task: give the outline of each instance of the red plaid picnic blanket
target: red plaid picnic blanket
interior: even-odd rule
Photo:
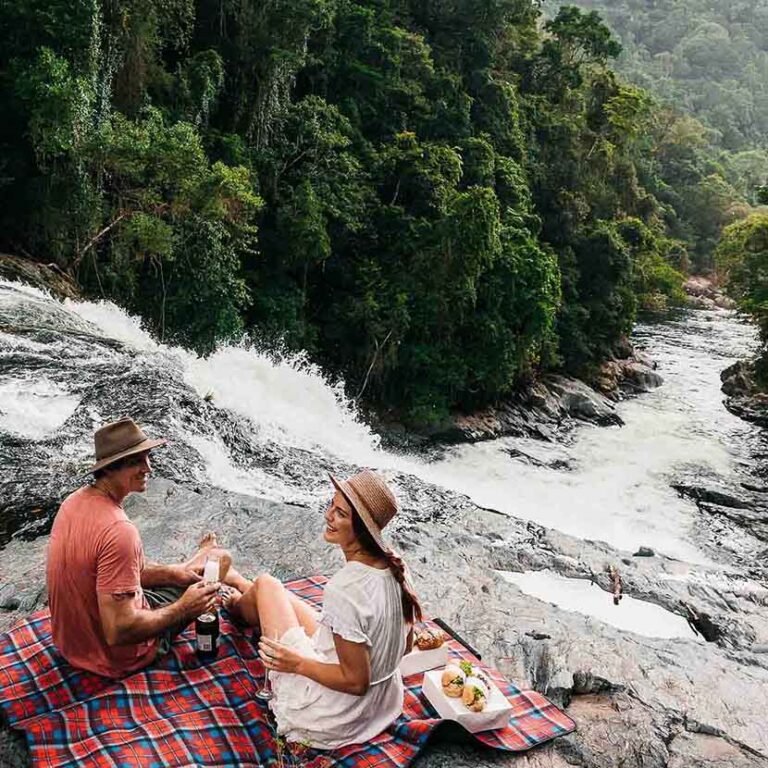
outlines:
[[[419,674],[406,678],[404,712],[396,722],[372,741],[328,752],[294,749],[289,753],[277,738],[267,707],[254,696],[263,681],[264,669],[258,657],[255,643],[222,616],[222,648],[216,661],[203,663],[195,657],[191,627],[176,639],[171,652],[145,670],[117,682],[72,668],[52,646],[49,612],[44,609],[0,636],[0,707],[11,727],[25,731],[34,765],[123,768],[178,768],[196,766],[301,766],[305,768],[402,768],[410,764],[442,722],[422,693]],[[523,751],[576,729],[572,720],[543,696],[533,691],[521,692],[494,670],[487,671],[513,705],[513,714],[506,729],[474,734],[478,742],[499,750]],[[308,602],[320,605],[325,578],[315,577],[289,581],[286,586]],[[450,654],[476,661],[462,645],[450,640]]]

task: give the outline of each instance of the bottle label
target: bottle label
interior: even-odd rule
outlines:
[[[211,635],[197,635],[197,642],[198,650],[205,652],[213,650],[213,639]]]

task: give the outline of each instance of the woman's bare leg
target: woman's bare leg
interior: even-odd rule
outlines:
[[[251,587],[253,583],[242,576],[234,567],[230,566],[228,571],[223,580],[226,585],[233,587],[243,594]]]
[[[306,631],[307,636],[311,637],[316,630],[319,622],[319,612],[291,592],[286,590],[299,623]]]
[[[310,637],[315,632],[318,622],[318,612],[288,591],[280,581],[267,574],[263,574],[244,590],[242,596],[225,599],[225,605],[234,616],[242,619],[252,626],[261,626],[261,632],[271,638],[280,638],[290,628],[302,626]]]
[[[288,630],[299,626],[299,621],[288,592],[280,581],[266,574],[257,577],[256,584],[259,620],[262,630],[262,634],[272,639],[279,640]]]

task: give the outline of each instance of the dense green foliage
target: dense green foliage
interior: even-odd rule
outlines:
[[[729,294],[735,299],[740,310],[750,315],[757,321],[763,343],[768,345],[768,213],[759,212],[729,226],[724,231],[716,252],[718,269],[724,279]]]
[[[434,421],[452,407],[473,407],[505,395],[522,379],[547,366],[588,373],[631,328],[638,307],[678,301],[689,252],[705,255],[735,194],[704,153],[699,126],[658,108],[645,92],[621,82],[608,67],[620,48],[597,16],[568,7],[541,28],[534,0],[202,0],[0,0],[0,107],[5,119],[0,125],[0,247],[58,262],[94,292],[116,299],[143,315],[160,336],[205,350],[248,329],[261,339],[307,350],[314,359],[345,375],[352,391],[379,405],[393,405],[416,421]]]
[[[670,103],[691,114],[717,133],[719,144],[731,150],[765,149],[768,132],[768,2],[764,0],[736,0],[732,2],[715,2],[703,0],[578,0],[577,6],[598,11],[623,44],[623,52],[616,65],[635,82]],[[768,158],[761,152],[762,180],[766,179]],[[544,5],[551,14],[557,13],[558,4],[549,0]]]
[[[624,47],[615,64],[619,72],[660,100],[692,118],[674,128],[688,134],[681,143],[686,155],[662,163],[661,177],[672,188],[677,219],[673,234],[694,243],[692,256],[700,268],[712,267],[711,254],[723,225],[744,215],[744,206],[734,206],[734,201],[760,202],[759,189],[768,182],[768,0],[739,0],[735,2],[713,2],[705,0],[576,0],[576,5],[589,12],[598,11]],[[557,0],[546,0],[543,5],[548,14],[555,15],[559,7]]]

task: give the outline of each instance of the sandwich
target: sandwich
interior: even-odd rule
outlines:
[[[482,712],[486,707],[489,696],[488,688],[478,677],[468,677],[464,684],[462,694],[462,700],[466,707],[474,712]]]
[[[452,664],[448,664],[442,673],[441,682],[443,690],[446,696],[457,698],[462,696],[466,675],[459,666]]]

